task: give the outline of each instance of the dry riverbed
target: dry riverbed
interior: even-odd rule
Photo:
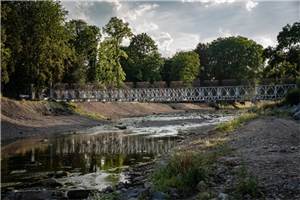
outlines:
[[[40,134],[33,139],[14,142],[2,147],[2,153],[9,155],[18,155],[31,161],[20,164],[29,167],[25,170],[2,171],[2,175],[6,173],[12,179],[26,182],[12,182],[8,181],[2,189],[2,198],[13,199],[78,199],[86,198],[93,199],[154,199],[158,200],[169,199],[219,199],[223,200],[236,199],[248,199],[289,200],[300,199],[300,122],[289,117],[261,116],[244,123],[235,130],[228,132],[216,129],[216,124],[231,119],[235,112],[206,110],[196,105],[177,105],[165,105],[160,111],[156,107],[153,111],[148,106],[144,114],[165,113],[170,114],[158,114],[141,117],[136,117],[128,111],[128,116],[132,117],[115,120],[93,120],[84,116],[67,113],[63,117],[59,109],[59,115],[55,116],[53,110],[46,109],[50,112],[50,117],[59,122],[59,117],[67,118],[60,123],[69,123],[70,129],[57,129],[74,133],[53,139],[41,139]],[[12,123],[11,119],[15,119],[18,127],[27,120],[38,124],[34,133],[39,133],[42,123],[48,122],[47,115],[38,123],[37,110],[27,119],[28,108],[24,110],[23,105],[21,110],[15,113],[4,112],[5,117],[9,117],[8,122]],[[55,171],[38,172],[29,170],[49,165],[56,166]],[[80,109],[89,112],[97,104],[82,103]],[[173,171],[167,175],[161,172],[165,169]],[[79,128],[72,120],[72,116],[78,120]],[[61,162],[61,158],[73,161],[68,163]],[[11,101],[5,105],[16,106]],[[52,128],[48,125],[44,131]],[[45,110],[40,104],[39,109]],[[85,118],[89,123],[83,123]],[[184,175],[192,173],[190,177]],[[185,180],[187,184],[180,184]]]

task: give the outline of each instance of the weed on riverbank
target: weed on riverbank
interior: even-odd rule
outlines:
[[[224,132],[228,132],[233,131],[244,124],[245,123],[254,119],[258,117],[258,114],[254,113],[245,113],[230,121],[219,124],[216,128],[217,131]]]

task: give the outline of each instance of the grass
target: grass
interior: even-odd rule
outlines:
[[[105,119],[105,117],[98,113],[90,112],[88,112],[84,110],[74,103],[70,102],[66,103],[64,102],[68,108],[72,110],[73,112],[78,114],[81,115],[88,117],[92,119],[98,120]]]
[[[117,192],[114,192],[110,193],[95,193],[93,194],[91,199],[100,200],[119,200],[120,198],[120,194],[116,193]]]
[[[170,158],[165,165],[157,167],[152,176],[152,181],[154,185],[155,190],[159,191],[168,192],[168,188],[175,188],[184,196],[188,194],[194,193],[196,190],[197,184],[201,181],[207,182],[210,176],[212,175],[215,161],[220,157],[229,154],[230,150],[227,145],[223,144],[215,147],[213,151],[209,152],[195,152],[191,151],[179,152],[173,154]]]
[[[245,166],[242,166],[237,175],[238,179],[237,183],[235,187],[235,197],[238,199],[244,199],[242,198],[246,195],[250,195],[253,198],[258,198],[263,196],[263,194],[260,189],[258,183],[257,178],[249,174],[246,169]]]
[[[224,132],[229,132],[233,131],[239,127],[240,127],[245,123],[254,119],[258,117],[259,115],[255,113],[245,113],[243,114],[242,114],[238,117],[230,121],[219,124],[216,128],[217,131]]]

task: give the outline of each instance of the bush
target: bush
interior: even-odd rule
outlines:
[[[294,105],[296,105],[300,103],[300,88],[296,88],[291,90],[290,90],[287,95],[285,99],[285,104]]]
[[[170,188],[175,188],[184,193],[188,193],[193,191],[201,180],[207,180],[209,170],[207,166],[207,158],[203,157],[198,154],[190,152],[186,152],[173,155],[165,166],[159,167],[154,173],[152,177],[152,181],[154,184],[156,190],[167,192],[166,191]]]
[[[243,198],[245,195],[249,195],[253,198],[257,198],[263,196],[263,194],[259,187],[257,178],[248,174],[247,170],[246,170],[245,166],[242,166],[242,167],[238,173],[238,181],[235,190],[236,198],[239,199],[245,199]]]

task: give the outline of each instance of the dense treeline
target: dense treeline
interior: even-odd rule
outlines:
[[[219,80],[220,85],[226,79],[258,81],[262,78],[271,78],[279,80],[285,78],[294,78],[300,75],[300,23],[296,22],[292,25],[286,25],[277,36],[278,46],[265,49],[254,41],[240,36],[235,37],[219,38],[207,44],[199,43],[194,51],[178,52],[171,58],[163,58],[159,52],[154,40],[146,33],[133,34],[128,23],[116,17],[111,18],[105,26],[101,28],[88,24],[82,20],[76,20],[66,21],[67,13],[59,2],[49,1],[9,1],[1,3],[1,91],[6,95],[17,95],[21,93],[29,93],[33,84],[37,92],[56,83],[76,83],[80,84],[91,83],[117,87],[122,86],[124,81],[138,82],[143,81],[153,82],[162,80],[167,82],[180,80],[189,85],[196,79],[205,80]],[[124,39],[130,39],[129,46],[122,46]]]

